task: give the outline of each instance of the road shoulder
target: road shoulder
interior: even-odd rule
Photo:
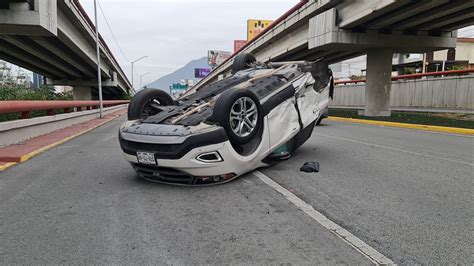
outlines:
[[[468,135],[474,135],[474,129],[461,128],[451,127],[437,126],[417,124],[413,124],[393,122],[381,121],[360,119],[348,118],[330,116],[328,119],[333,121],[344,122],[356,123],[372,125],[382,126],[411,129],[427,131],[439,132],[446,133]]]

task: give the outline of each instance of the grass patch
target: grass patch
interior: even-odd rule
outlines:
[[[53,87],[43,86],[37,89],[31,89],[20,86],[12,87],[6,86],[4,87],[0,87],[0,101],[19,100],[73,100],[72,92],[58,93],[55,92]]]
[[[474,114],[442,113],[432,113],[404,112],[392,111],[392,115],[389,117],[373,117],[359,116],[357,110],[349,109],[329,109],[329,116],[339,117],[360,119],[382,121],[403,123],[416,124],[439,126],[451,127],[464,128],[474,129]]]

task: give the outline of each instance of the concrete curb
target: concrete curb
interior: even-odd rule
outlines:
[[[336,117],[331,116],[327,119],[329,120],[343,122],[359,123],[372,125],[392,127],[401,128],[413,129],[417,130],[430,131],[448,133],[457,134],[470,135],[474,135],[474,129],[460,128],[451,127],[437,126],[426,125],[416,124],[401,123],[395,122],[380,121],[348,118]]]
[[[14,162],[8,162],[0,164],[0,172],[12,166],[18,164]]]
[[[67,137],[58,141],[54,142],[50,144],[23,155],[19,157],[18,161],[21,163],[26,161],[41,153],[66,142],[86,133],[105,124],[126,113],[126,110],[122,110],[118,111],[114,112],[116,113],[109,114],[112,116],[105,120],[85,130],[81,131],[78,133]],[[13,166],[19,163],[16,162],[4,162],[6,163],[0,165],[0,172],[5,170],[12,166]]]

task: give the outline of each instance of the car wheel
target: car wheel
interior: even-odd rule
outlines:
[[[238,89],[234,90],[229,90],[221,94],[216,101],[213,112],[214,120],[220,124],[225,129],[230,140],[235,143],[240,144],[246,144],[252,140],[263,125],[263,112],[259,101],[255,94],[245,89]]]
[[[128,120],[146,119],[148,117],[156,114],[160,111],[159,106],[165,106],[173,104],[173,100],[170,95],[163,91],[158,89],[144,89],[140,91],[132,98],[128,107]]]
[[[233,62],[232,69],[232,73],[235,73],[239,71],[251,68],[254,63],[256,62],[256,58],[251,54],[245,53],[243,53],[236,56]]]

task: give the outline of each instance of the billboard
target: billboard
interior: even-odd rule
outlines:
[[[221,64],[222,63],[231,56],[231,52],[225,51],[208,50],[208,64],[213,67],[214,67]]]
[[[179,95],[181,95],[185,93],[188,88],[188,85],[186,85],[178,83],[175,83],[169,86],[170,94],[173,98],[179,97]]]
[[[247,22],[247,41],[249,41],[259,34],[273,22],[272,20],[264,20],[252,19],[248,19]]]
[[[211,71],[211,69],[209,68],[195,68],[194,75],[195,78],[203,78],[207,76]]]
[[[241,49],[247,42],[246,40],[234,40],[234,53]]]

